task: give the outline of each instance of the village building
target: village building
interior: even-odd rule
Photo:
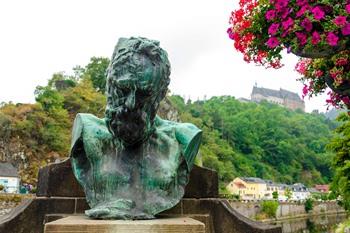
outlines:
[[[292,195],[291,200],[298,201],[300,201],[305,200],[311,196],[311,194],[309,190],[305,185],[300,183],[295,183],[297,184],[290,185],[289,187],[291,190],[292,191]]]
[[[0,162],[0,185],[4,187],[4,189],[0,192],[11,193],[18,193],[19,190],[20,178],[19,178],[17,169],[10,163],[4,162]]]
[[[301,99],[297,93],[291,92],[287,90],[282,89],[278,90],[275,90],[254,86],[251,95],[251,100],[254,102],[260,102],[264,100],[265,100],[271,103],[277,104],[281,106],[283,106],[292,110],[300,109],[305,112],[305,104],[303,100]]]
[[[263,180],[259,178],[251,177],[237,177],[225,187],[232,194],[239,195],[241,200],[259,200],[264,198],[266,190],[266,182]]]
[[[240,199],[244,201],[265,200],[273,200],[273,192],[277,192],[278,195],[277,200],[282,201],[292,200],[295,201],[303,201],[311,196],[310,190],[304,185],[300,183],[298,183],[291,185],[276,183],[270,180],[264,180],[260,178],[252,177],[237,177],[226,186],[227,191],[232,194],[239,195]],[[290,190],[291,195],[289,199],[286,194],[286,190]]]
[[[315,185],[315,187],[314,187],[316,191],[320,192],[321,193],[328,193],[329,191],[329,185]]]
[[[277,192],[278,195],[277,200],[282,201],[286,201],[287,199],[287,197],[285,195],[285,189],[289,186],[285,184],[275,183],[274,182],[270,180],[266,180],[267,188],[266,192],[265,193],[265,199],[271,200],[274,199],[273,196],[273,192]]]

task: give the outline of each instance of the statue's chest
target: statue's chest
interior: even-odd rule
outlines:
[[[113,146],[107,146],[103,147],[100,155],[95,165],[97,171],[99,176],[102,180],[115,180],[120,188],[134,186],[141,186],[146,189],[164,189],[176,182],[178,170],[183,158],[181,155],[181,148],[178,142],[171,137],[165,135],[161,135],[150,140],[139,148],[130,150],[131,149],[117,149]]]

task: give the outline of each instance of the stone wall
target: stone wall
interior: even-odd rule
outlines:
[[[12,209],[18,205],[18,203],[13,201],[0,201],[0,217],[9,213]]]
[[[290,217],[291,218],[309,214],[305,211],[303,203],[298,203],[280,202],[277,210],[276,215],[277,219],[286,218]],[[259,202],[249,202],[229,201],[232,208],[244,216],[252,219],[256,219],[257,214],[261,213],[261,207]],[[309,213],[315,215],[326,214],[343,213],[344,209],[338,205],[335,201],[330,201],[326,202],[314,202],[313,210]]]
[[[69,161],[65,161],[59,164],[54,164],[40,170],[37,197],[25,200],[8,214],[0,218],[0,232],[23,233],[43,233],[44,224],[70,215],[79,215],[83,214],[85,210],[89,209],[80,186],[78,186],[71,169]],[[211,170],[195,166],[191,172],[189,184],[186,186],[185,197],[175,207],[160,214],[160,216],[167,217],[173,217],[184,216],[193,218],[204,223],[206,227],[206,233],[282,233],[281,227],[257,222],[245,217],[232,209],[229,203],[225,200],[218,198],[218,177],[216,172]]]

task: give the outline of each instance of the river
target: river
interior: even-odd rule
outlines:
[[[339,215],[331,215],[329,216],[325,215],[312,217],[308,218],[304,218],[288,220],[277,222],[274,224],[282,225],[283,231],[283,233],[334,233],[334,232],[336,225],[346,220],[346,216],[345,214],[341,214]]]

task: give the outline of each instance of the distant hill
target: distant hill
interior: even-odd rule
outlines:
[[[332,177],[332,173],[329,167],[333,155],[325,150],[325,146],[330,140],[332,131],[336,126],[335,122],[328,119],[323,114],[309,114],[299,110],[294,111],[264,101],[259,104],[239,101],[232,97],[228,96],[214,97],[205,101],[198,101],[186,104],[180,96],[171,96],[170,100],[178,110],[182,121],[191,122],[203,129],[203,141],[200,152],[201,163],[205,166],[218,170],[222,187],[236,176],[249,176],[269,179],[280,182],[291,183],[301,182],[309,186],[315,184],[328,183]]]

